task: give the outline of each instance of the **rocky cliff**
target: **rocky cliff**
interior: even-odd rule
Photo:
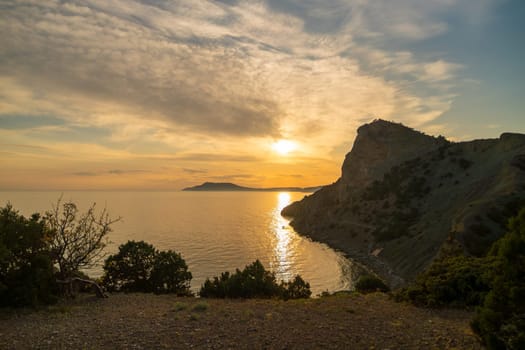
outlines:
[[[369,266],[395,286],[401,285],[413,278],[440,254],[449,254],[461,251],[467,254],[483,255],[491,244],[504,233],[506,218],[525,202],[525,135],[505,133],[498,139],[453,143],[442,137],[432,137],[398,124],[380,120],[359,127],[352,149],[346,156],[342,168],[342,175],[336,182],[285,208],[282,215],[293,217],[291,225],[300,233],[328,244]]]

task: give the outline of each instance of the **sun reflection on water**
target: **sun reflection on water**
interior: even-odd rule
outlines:
[[[285,219],[281,214],[282,209],[291,203],[291,197],[289,193],[285,192],[280,192],[277,196],[277,204],[273,212],[272,229],[275,241],[274,248],[276,258],[272,265],[272,268],[278,278],[279,279],[290,280],[296,272],[291,269],[294,266],[296,243],[294,239],[295,234],[289,224],[289,220]]]

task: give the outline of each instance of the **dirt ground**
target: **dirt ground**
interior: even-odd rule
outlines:
[[[134,294],[118,294],[105,299],[97,299],[91,296],[81,296],[72,301],[66,302],[37,311],[29,310],[0,310],[0,349],[248,349],[483,349],[469,328],[472,313],[456,310],[434,310],[422,309],[403,303],[396,303],[383,294],[359,295],[355,294],[333,296],[316,299],[289,301],[267,300],[229,300],[182,298],[168,295]]]

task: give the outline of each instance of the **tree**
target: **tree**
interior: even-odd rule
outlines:
[[[105,207],[100,214],[96,216],[95,209],[95,203],[84,213],[80,213],[75,203],[71,202],[62,203],[60,198],[50,211],[46,212],[44,219],[45,224],[52,234],[49,244],[52,254],[54,260],[57,264],[59,269],[59,278],[64,279],[70,279],[79,271],[83,268],[88,268],[93,266],[99,262],[105,255],[103,251],[107,243],[107,235],[112,231],[111,225],[120,220],[120,217],[116,219],[111,219]]]
[[[13,209],[8,203],[5,208],[0,208],[0,306],[18,306],[46,304],[57,300],[57,286],[55,282],[52,259],[47,245],[48,233],[43,222],[38,214],[33,214],[28,220]]]
[[[101,282],[111,291],[120,291],[133,292],[137,291],[144,292],[151,292],[149,281],[153,267],[156,251],[154,246],[143,241],[130,241],[120,246],[117,254],[109,256],[106,260],[103,268],[105,273]]]
[[[488,349],[525,349],[525,280],[522,276],[525,276],[525,208],[521,208],[517,216],[509,220],[508,233],[495,243],[489,253],[497,258],[497,264],[492,273],[492,288],[486,297],[482,307],[477,310],[477,314],[472,324],[473,330],[481,336]]]
[[[157,251],[154,246],[143,241],[128,241],[127,243],[120,245],[118,253],[107,258],[104,265],[104,269],[105,273],[102,280],[104,285],[111,291],[138,292],[173,293],[181,295],[190,295],[189,287],[192,277],[184,260],[181,255],[173,251]]]
[[[153,267],[150,278],[154,293],[173,293],[181,295],[189,295],[190,282],[192,278],[192,274],[188,271],[188,267],[181,255],[171,250],[157,252],[154,260]]]

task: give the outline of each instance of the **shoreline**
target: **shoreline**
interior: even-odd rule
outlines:
[[[365,254],[356,250],[349,248],[345,244],[340,244],[336,241],[328,239],[326,240],[320,239],[308,234],[301,233],[296,227],[290,225],[298,235],[305,237],[319,243],[325,244],[330,248],[337,252],[342,254],[346,258],[350,260],[354,263],[357,263],[359,268],[368,272],[376,275],[384,280],[388,284],[391,289],[396,289],[405,285],[408,282],[403,278],[393,273],[391,268],[385,262],[370,254]]]

